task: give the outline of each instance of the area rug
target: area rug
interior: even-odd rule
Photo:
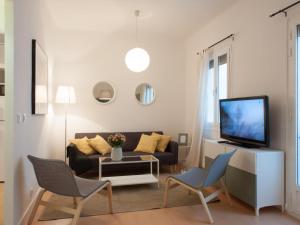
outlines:
[[[166,175],[160,177],[160,184],[158,189],[157,184],[131,186],[113,187],[113,213],[119,213],[137,211],[156,209],[161,208],[163,204],[163,200]],[[168,207],[188,206],[192,205],[201,204],[199,198],[196,194],[190,192],[186,189],[179,186],[169,190]],[[96,195],[86,202],[81,214],[82,217],[89,216],[108,214],[108,204],[106,195],[106,191],[103,191],[101,195]],[[45,208],[40,218],[41,221],[69,218],[72,216],[63,212],[57,211],[51,209]],[[63,197],[56,195],[52,195],[48,201],[65,206],[73,206],[73,202],[72,198]]]

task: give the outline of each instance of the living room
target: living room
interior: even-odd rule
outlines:
[[[296,0],[224,0],[152,1],[146,0],[80,1],[36,0],[18,1],[2,0],[1,7],[0,33],[5,35],[5,51],[0,49],[0,63],[5,69],[5,79],[0,78],[0,87],[5,85],[5,95],[0,91],[0,110],[4,111],[5,117],[0,113],[0,120],[5,120],[5,124],[0,121],[0,140],[1,144],[0,165],[6,164],[0,173],[0,198],[4,196],[4,212],[0,213],[0,222],[4,214],[4,225],[27,224],[39,195],[40,187],[28,154],[39,158],[60,160],[68,165],[75,174],[86,179],[97,180],[99,169],[105,177],[113,166],[97,157],[84,163],[87,158],[70,150],[70,141],[87,136],[90,140],[98,134],[113,146],[108,137],[117,133],[125,135],[126,140],[122,148],[124,161],[128,152],[138,148],[144,133],[148,139],[161,130],[164,134],[156,144],[162,143],[163,138],[168,139],[162,151],[169,154],[168,158],[155,147],[154,158],[142,149],[137,155],[147,155],[142,162],[152,169],[155,180],[146,184],[134,176],[134,180],[124,179],[131,186],[117,186],[112,178],[108,178],[112,183],[112,215],[108,212],[106,190],[98,197],[93,197],[86,203],[77,224],[105,223],[116,224],[148,223],[167,224],[208,224],[213,220],[215,224],[298,224],[300,216],[299,191],[296,156],[298,152],[295,137],[296,118],[295,113],[297,93],[294,86],[297,74],[295,70],[296,46],[293,36],[297,37],[296,27],[300,23],[299,16],[300,6]],[[220,129],[219,97],[213,97],[217,88],[219,95],[223,89],[226,99],[265,96],[269,98],[256,98],[264,102],[265,127],[270,133],[264,133],[266,139],[257,150],[220,143]],[[183,187],[170,188],[167,209],[163,204],[167,177],[189,172],[191,167],[208,167],[208,161],[227,151],[228,147],[228,152],[237,148],[229,164],[228,172],[232,171],[233,182],[227,177],[226,183],[234,205],[229,205],[225,194],[208,204],[210,214],[202,207],[200,198]],[[70,224],[72,216],[39,207],[32,224]],[[36,94],[39,86],[33,82],[33,78],[39,76],[42,68],[46,68],[46,79],[47,101],[40,103]],[[117,174],[144,173],[144,169],[132,163],[130,170],[126,162],[126,166],[118,164],[114,169]],[[127,51],[139,47],[146,51],[131,60],[138,60],[138,66],[145,65],[140,72],[135,72]],[[203,79],[213,69],[215,74],[224,75],[226,82],[220,83]],[[261,206],[257,205],[260,199],[252,197],[263,190],[262,195],[273,194]],[[72,203],[46,193],[43,199],[51,202]],[[262,189],[257,189],[255,185],[246,192],[241,183],[250,187],[254,178],[258,185],[260,179],[264,180]],[[67,87],[67,100],[59,99],[59,91]],[[260,173],[260,155],[269,167],[263,166],[265,173]],[[207,189],[203,193],[208,195],[215,190]],[[145,221],[150,215],[154,221]],[[268,149],[266,157],[263,153],[264,148]],[[267,185],[274,185],[268,192]],[[139,61],[143,56],[146,61]]]

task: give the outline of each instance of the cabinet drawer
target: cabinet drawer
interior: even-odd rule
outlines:
[[[236,148],[238,149],[231,159],[229,165],[236,168],[240,169],[253,174],[256,174],[256,156],[255,152],[248,151],[248,150]],[[226,147],[226,151],[230,151],[233,149],[230,145],[229,147]]]

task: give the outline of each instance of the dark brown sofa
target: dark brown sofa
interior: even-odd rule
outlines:
[[[69,164],[71,168],[75,171],[76,175],[80,175],[89,171],[98,171],[99,163],[99,155],[98,153],[91,155],[86,155],[80,152],[74,144],[70,144],[67,148],[67,155],[69,159]],[[108,165],[106,165],[102,168],[102,172],[104,176],[110,175],[121,174],[136,174],[143,173],[148,170],[150,170],[150,166],[149,163],[139,163],[137,164]],[[137,145],[139,141],[142,134],[146,134],[151,135],[152,131],[150,132],[122,132],[122,134],[126,136],[126,141],[122,147],[124,156],[146,155],[149,153],[133,152]],[[178,143],[171,140],[167,147],[165,152],[156,152],[152,155],[159,159],[160,165],[176,165],[178,162]],[[74,138],[81,138],[85,137],[92,138],[98,134],[107,140],[108,136],[115,133],[76,133]],[[163,132],[159,131],[155,131],[156,133],[163,134]],[[156,169],[155,163],[154,165],[154,169]],[[109,154],[106,155],[109,156]]]

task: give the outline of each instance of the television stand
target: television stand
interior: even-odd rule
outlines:
[[[251,144],[243,143],[234,142],[226,141],[221,141],[218,143],[222,143],[236,146],[245,148],[254,149],[260,148],[260,146]]]
[[[256,215],[259,215],[260,208],[271,206],[281,205],[284,211],[284,167],[285,169],[284,162],[284,151],[267,148],[253,148],[235,147],[224,142],[220,143],[216,140],[204,139],[204,166],[208,169],[212,161],[220,154],[232,151],[233,149],[237,149],[237,152],[233,155],[226,172],[225,177],[225,183],[230,194],[253,207]]]

